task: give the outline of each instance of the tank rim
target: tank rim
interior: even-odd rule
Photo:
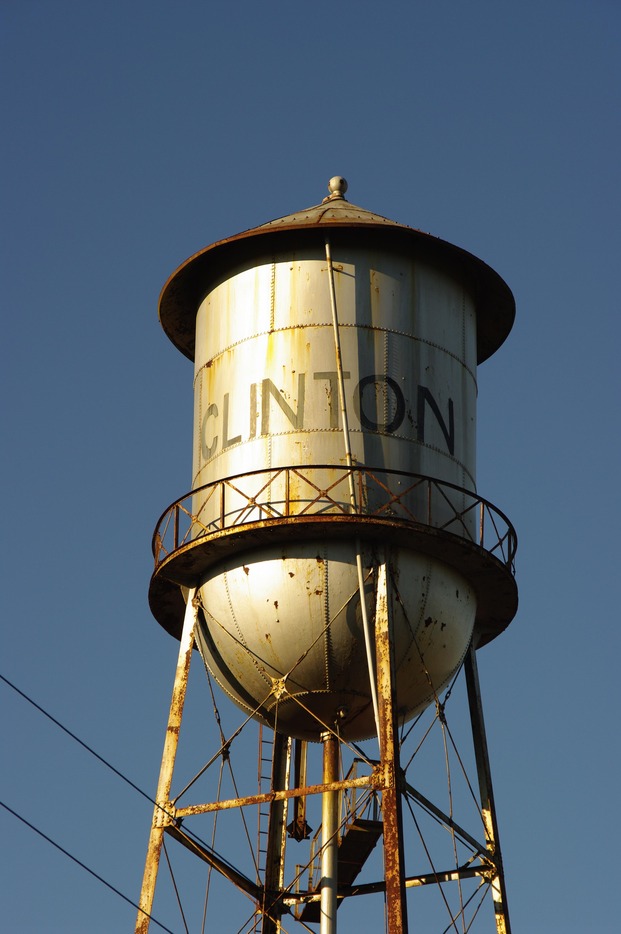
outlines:
[[[383,223],[332,218],[320,222],[296,222],[253,228],[209,245],[191,256],[174,271],[165,283],[159,297],[159,318],[166,335],[181,353],[193,361],[195,345],[195,321],[199,305],[211,285],[235,266],[268,253],[313,244],[323,249],[327,230],[337,238],[332,241],[337,246],[346,240],[351,244],[363,244],[371,238],[375,247],[381,244],[462,269],[473,282],[477,317],[477,362],[482,363],[500,347],[510,333],[515,317],[515,301],[509,286],[494,270],[483,261],[464,249],[420,230],[388,221]]]
[[[199,584],[209,570],[229,557],[255,551],[266,546],[290,542],[359,539],[362,545],[387,544],[423,553],[442,561],[462,574],[475,590],[477,601],[474,636],[477,648],[488,643],[504,631],[515,616],[518,604],[517,587],[513,570],[484,548],[455,534],[420,523],[395,519],[351,515],[311,516],[270,519],[247,523],[236,529],[220,530],[186,543],[165,557],[156,567],[149,585],[149,604],[154,617],[173,637],[180,639],[185,607],[184,591]]]

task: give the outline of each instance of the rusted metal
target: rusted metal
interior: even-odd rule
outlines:
[[[286,798],[271,801],[270,807],[264,878],[264,889],[261,902],[261,908],[263,919],[262,934],[278,934],[280,927],[280,918],[282,911],[280,896],[284,884],[286,804]],[[277,732],[274,736],[271,781],[271,787],[275,790],[286,790],[290,764],[291,738]]]
[[[491,772],[484,721],[476,656],[476,646],[472,643],[464,662],[467,689],[481,805],[481,812],[486,834],[489,856],[495,871],[490,881],[496,921],[497,934],[512,934],[508,911],[506,890],[496,811],[494,801]]]
[[[377,766],[370,775],[351,779],[334,781],[327,784],[315,784],[282,791],[275,790],[265,794],[255,795],[201,804],[192,805],[187,807],[174,809],[173,815],[175,819],[187,817],[211,812],[255,805],[263,803],[319,794],[325,791],[343,791],[350,788],[359,787],[368,787],[379,790],[382,786],[383,778],[381,767]]]
[[[206,484],[185,494],[166,509],[157,522],[152,548],[157,566],[181,547],[224,531],[232,531],[258,521],[252,506],[266,511],[274,522],[290,517],[320,515],[328,519],[338,515],[355,516],[369,520],[389,519],[418,527],[427,526],[462,537],[492,554],[509,570],[513,572],[517,542],[515,530],[506,515],[491,503],[471,490],[420,473],[367,466],[344,467],[337,464],[317,464],[307,468],[300,465],[250,471]],[[367,492],[367,500],[359,496],[356,503],[345,502],[331,492],[352,476]],[[204,504],[215,495],[220,501],[219,514],[208,519],[192,510],[192,501],[200,495],[202,514],[208,515]],[[333,472],[335,481],[326,489],[320,489],[314,484],[313,475],[322,470]],[[272,502],[269,488],[284,476],[285,497],[281,503]],[[440,523],[434,521],[431,505],[434,494],[448,510]],[[291,476],[304,481],[309,495],[297,499],[289,492],[297,486],[291,483]],[[466,520],[469,514],[480,514],[476,536]],[[238,501],[234,510],[227,510],[227,489]],[[253,485],[248,492],[241,489],[238,481],[252,479]],[[483,518],[487,514],[493,527],[487,538]],[[175,515],[173,531],[169,532],[169,516]],[[164,556],[158,559],[158,545]]]
[[[188,595],[182,636],[180,644],[167,728],[156,795],[151,829],[147,852],[136,926],[136,934],[144,934],[148,931],[156,884],[164,830],[171,822],[173,809],[169,800],[172,780],[186,693],[187,684],[194,642],[194,634],[197,618],[198,608],[195,602],[196,591],[192,588]]]
[[[222,876],[226,878],[238,888],[258,901],[262,900],[263,888],[235,869],[228,861],[224,860],[214,851],[207,848],[184,832],[181,826],[173,823],[166,828],[166,833],[179,842],[191,852],[218,871]]]
[[[252,472],[206,485],[200,492],[203,508],[207,496],[220,500],[219,514],[211,523],[204,520],[205,509],[192,511],[193,490],[162,513],[154,534],[153,548],[156,564],[149,591],[149,602],[156,619],[178,639],[185,606],[178,586],[191,586],[218,562],[242,550],[310,538],[325,537],[383,543],[388,539],[397,546],[407,547],[439,559],[463,573],[477,593],[476,627],[480,646],[494,638],[505,629],[517,611],[517,589],[513,572],[517,540],[513,526],[502,512],[475,493],[424,475],[400,471],[378,471],[369,467],[353,467],[358,484],[375,491],[373,508],[359,498],[359,514],[351,515],[351,503],[342,501],[329,489],[316,489],[310,497],[281,503],[282,518],[276,517],[276,504],[269,503],[269,484],[279,482],[284,473],[283,489],[295,488],[289,476],[304,479],[312,490],[312,472],[323,469],[334,472],[334,486],[347,481],[349,470],[341,465],[319,465],[311,471],[299,466]],[[226,514],[226,490],[235,487],[238,495],[240,477],[252,483],[246,495],[247,505],[252,498],[264,512],[269,506],[271,518],[251,520],[252,513],[241,511]],[[479,510],[489,517],[482,538],[464,536],[464,517]],[[448,515],[440,528],[435,522],[431,501],[447,488],[441,502],[451,504],[451,519]],[[171,519],[178,505],[180,518],[179,543],[174,542]],[[418,512],[413,512],[407,496],[417,494],[425,489]]]
[[[148,598],[157,621],[182,641],[178,670],[184,693],[193,641],[214,678],[249,716],[302,740],[324,738],[323,783],[309,786],[301,768],[290,790],[287,763],[292,739],[276,741],[270,792],[227,800],[177,808],[168,798],[182,706],[173,700],[145,872],[144,903],[151,905],[163,832],[167,832],[257,901],[263,934],[278,934],[282,914],[294,903],[312,905],[323,934],[333,934],[338,900],[353,895],[385,891],[388,934],[407,932],[406,888],[479,876],[491,884],[499,934],[510,930],[473,648],[468,687],[486,840],[483,845],[408,784],[400,767],[395,706],[398,692],[400,722],[411,718],[449,684],[474,633],[477,647],[496,637],[515,616],[518,596],[514,578],[515,532],[504,514],[476,494],[476,366],[500,346],[511,329],[516,308],[509,288],[493,270],[463,250],[346,202],[346,180],[333,177],[324,203],[214,244],[187,260],[166,283],[160,299],[160,321],[173,343],[195,361],[194,490],[174,503],[160,519],[153,540],[155,566]],[[256,884],[183,830],[182,818],[252,805],[269,814],[265,866],[259,857]],[[408,794],[474,851],[467,865],[406,877],[401,795]],[[308,891],[289,896],[284,879],[287,800],[296,802],[293,837],[306,838],[305,801],[311,794],[322,794],[321,881],[311,855]],[[358,886],[352,883],[369,853],[369,838],[359,847],[354,838],[367,829],[355,803],[357,790],[381,803],[384,852],[384,879]],[[338,741],[347,742],[378,735],[381,761],[367,775],[338,781]],[[188,614],[182,593],[196,586],[201,603],[195,637],[187,641]],[[352,832],[343,852],[351,866],[338,885],[337,842],[346,840],[348,826]],[[344,790],[351,793],[351,811],[340,827],[335,803]],[[376,589],[375,645],[371,640],[372,587]]]
[[[401,808],[401,780],[396,727],[396,693],[394,689],[394,659],[391,632],[391,600],[388,590],[388,580],[386,560],[378,568],[375,628],[378,694],[380,721],[380,754],[384,775],[384,784],[382,790],[382,811],[384,827],[384,872],[386,891],[386,912],[387,934],[407,934],[407,902],[405,888],[404,844]]]
[[[425,796],[412,786],[409,782],[404,781],[404,790],[426,810],[452,831],[465,843],[471,847],[476,854],[484,854],[488,852],[487,844],[478,841],[452,818],[439,808]]]
[[[287,829],[291,838],[300,841],[308,838],[312,829],[308,824],[306,818],[306,795],[294,798],[294,817]],[[302,787],[306,784],[307,770],[307,760],[308,742],[303,740],[294,740],[294,782],[297,787]]]
[[[410,888],[447,883],[465,879],[475,878],[490,879],[494,872],[486,865],[466,865],[455,869],[439,870],[435,872],[410,876],[406,876],[404,880],[405,889]],[[345,898],[377,894],[386,892],[386,884],[383,879],[375,882],[347,885],[339,885],[338,894],[339,905]],[[284,905],[291,906],[303,904],[309,905],[315,903],[320,899],[320,895],[312,891],[306,892],[301,891],[294,894],[287,894],[282,900]]]
[[[197,309],[206,291],[227,272],[243,264],[254,265],[276,251],[290,251],[292,241],[297,247],[310,246],[323,253],[324,235],[329,231],[333,247],[347,251],[358,245],[425,258],[442,268],[463,270],[477,291],[477,359],[480,364],[497,350],[510,332],[515,316],[515,304],[511,291],[499,275],[482,261],[463,249],[416,229],[399,224],[344,199],[338,199],[327,205],[321,204],[214,243],[192,256],[171,275],[161,291],[159,306],[160,321],[171,342],[187,357],[194,360]]]

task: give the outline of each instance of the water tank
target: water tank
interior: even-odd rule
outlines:
[[[513,575],[514,533],[507,519],[476,491],[476,369],[507,337],[515,314],[509,287],[489,267],[463,250],[349,203],[344,179],[336,176],[323,203],[210,246],[187,261],[166,283],[160,301],[160,320],[173,343],[194,362],[194,439],[192,491],[163,513],[155,535],[156,567],[149,594],[156,619],[178,636],[187,587],[198,587],[201,607],[197,644],[208,668],[234,701],[250,714],[287,734],[313,740],[328,728],[353,741],[375,733],[360,593],[372,628],[377,564],[387,559],[392,604],[398,714],[404,722],[435,699],[457,671],[476,628],[479,642],[493,638],[513,617],[518,602]],[[495,528],[485,541],[485,522]]]

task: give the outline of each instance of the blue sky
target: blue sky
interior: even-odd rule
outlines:
[[[329,176],[345,175],[353,202],[462,246],[496,268],[514,291],[518,315],[509,341],[479,370],[478,491],[508,514],[518,531],[519,615],[505,634],[479,656],[512,919],[515,931],[576,933],[617,930],[612,894],[616,891],[619,688],[618,562],[619,492],[619,216],[621,11],[614,0],[496,2],[253,4],[135,2],[4,2],[0,11],[3,142],[2,202],[3,358],[2,368],[4,587],[2,672],[150,794],[155,786],[176,655],[175,644],[150,616],[146,596],[151,567],[150,536],[161,510],[190,487],[193,369],[165,338],[156,319],[158,290],[180,261],[212,241],[322,200]],[[150,806],[1,683],[3,718],[1,799],[134,900],[138,895],[150,820]],[[6,813],[1,814],[4,849],[2,927],[17,932],[106,932],[132,929],[134,910]],[[186,733],[192,762],[208,757],[207,717],[190,715]],[[175,931],[183,929],[166,898],[155,913]]]

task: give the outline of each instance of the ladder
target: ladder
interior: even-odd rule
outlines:
[[[260,723],[258,734],[258,794],[264,794],[269,792],[271,787],[274,744],[274,734],[269,728]],[[265,876],[269,831],[270,803],[259,804],[257,820],[257,854],[256,858],[257,870],[257,881],[260,885]]]

